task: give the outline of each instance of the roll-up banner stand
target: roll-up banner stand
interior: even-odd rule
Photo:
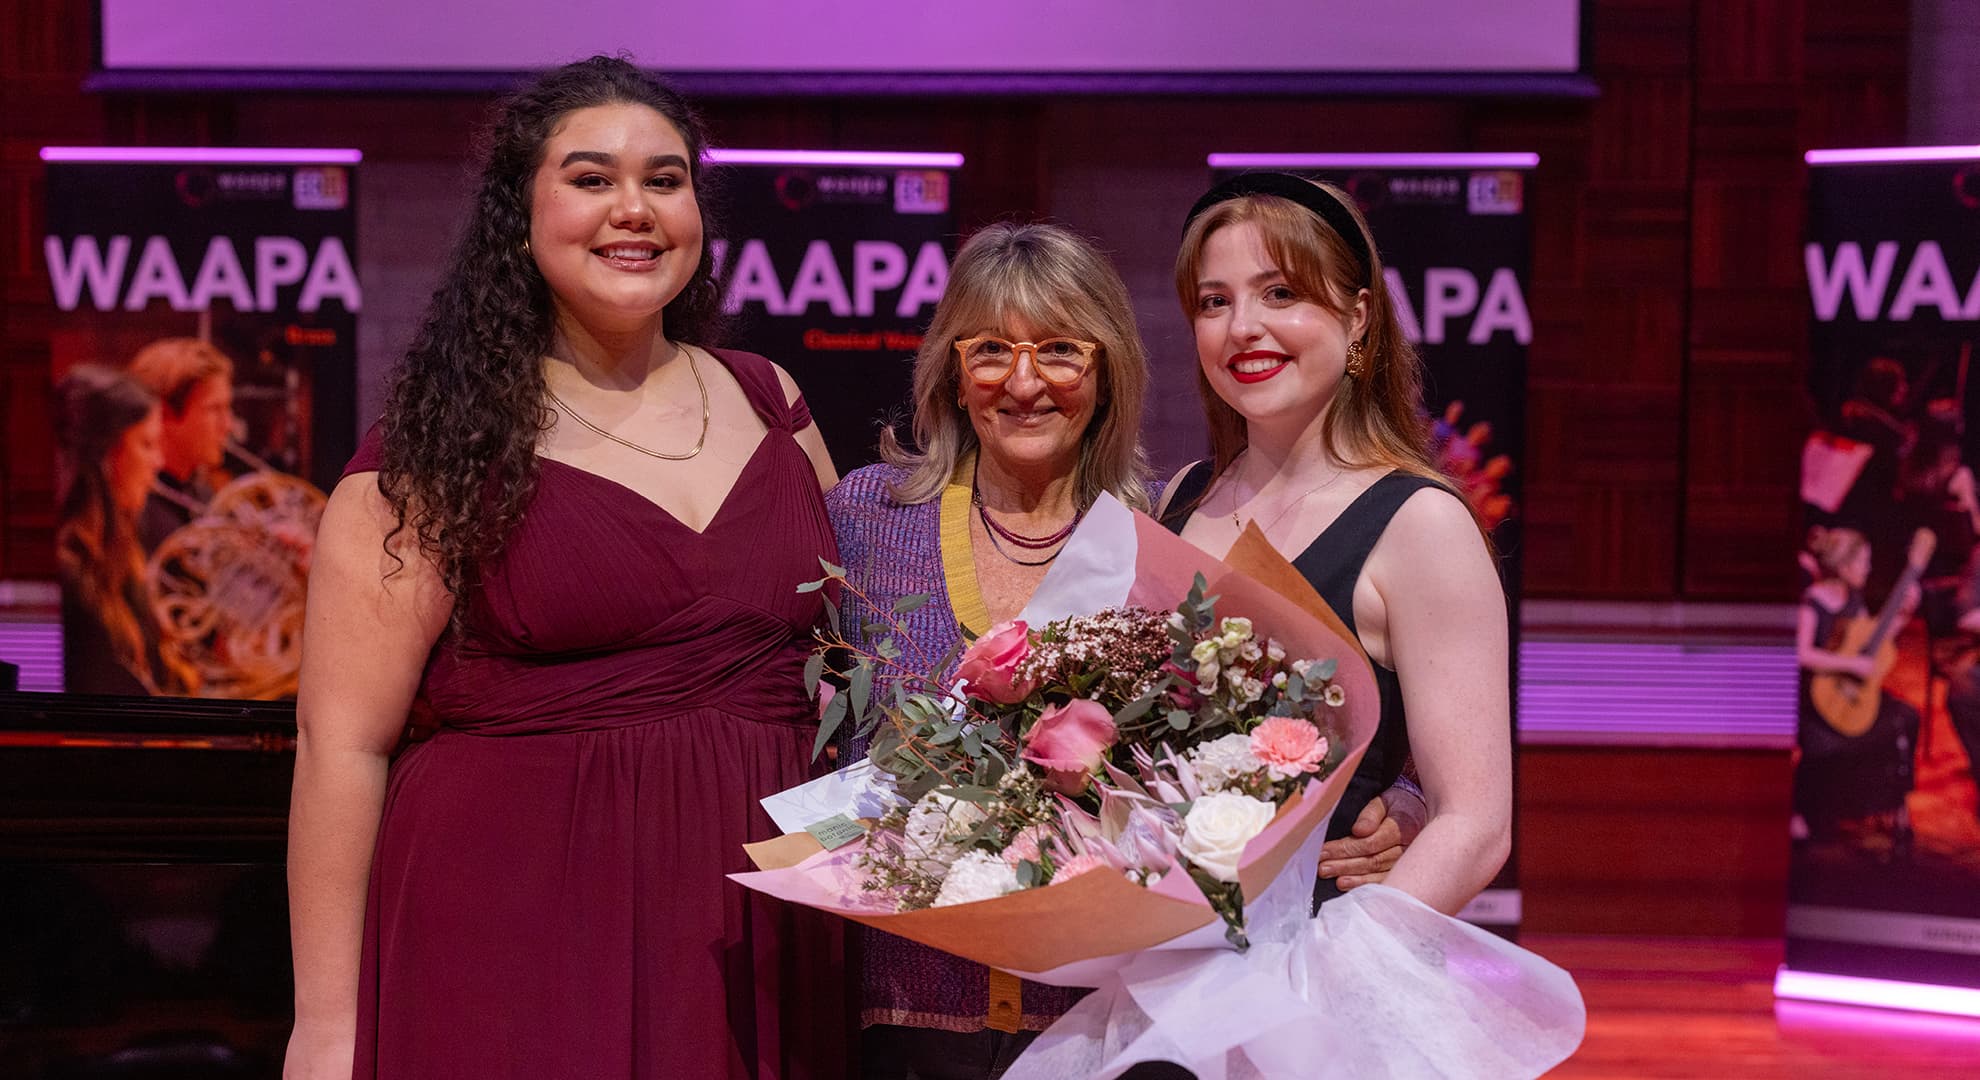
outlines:
[[[1980,147],[1814,151],[1809,154],[1809,219],[1803,252],[1811,311],[1808,376],[1812,431],[1801,447],[1801,495],[1807,531],[1799,555],[1803,584],[1797,631],[1801,670],[1785,962],[1776,985],[1780,995],[1980,1015],[1980,817],[1976,817],[1975,761],[1980,759],[1980,516],[1973,470],[1980,454],[1973,361],[1980,334]]]
[[[907,416],[912,364],[925,327],[946,285],[949,255],[954,241],[953,182],[961,154],[719,149],[708,152],[716,167],[711,198],[722,238],[713,246],[726,310],[735,321],[728,339],[783,366],[800,386],[841,474],[876,461],[879,426]]]
[[[293,696],[299,662],[304,586],[318,515],[355,442],[355,329],[363,297],[356,269],[356,150],[50,147],[40,152],[46,167],[45,265],[57,312],[50,335],[60,471],[57,539],[62,577],[64,685],[70,692],[253,698]]]
[[[1336,185],[1354,199],[1373,231],[1405,336],[1417,347],[1425,366],[1425,403],[1429,410],[1436,459],[1492,530],[1511,608],[1511,675],[1516,703],[1522,544],[1520,515],[1525,424],[1526,360],[1533,325],[1526,299],[1530,274],[1530,224],[1527,199],[1536,153],[1355,154],[1273,154],[1217,153],[1207,159],[1215,182],[1255,170],[1289,172]],[[1467,920],[1510,937],[1516,933],[1521,912],[1516,850],[1496,880],[1461,913]]]

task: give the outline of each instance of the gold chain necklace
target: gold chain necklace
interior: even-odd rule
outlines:
[[[698,455],[703,448],[710,426],[711,413],[709,395],[696,363],[693,351],[683,346],[700,394],[702,410],[702,423],[700,436],[693,448],[684,453],[669,453],[645,447],[606,430],[593,423],[577,412],[545,384],[545,392],[560,409],[585,428],[604,438],[650,457],[672,461],[688,460]]]
[[[1261,533],[1269,535],[1269,530],[1277,524],[1295,508],[1313,495],[1333,486],[1345,475],[1345,470],[1337,468],[1333,476],[1321,483],[1309,489],[1281,507],[1278,514],[1260,528]],[[1234,527],[1241,532],[1244,527],[1240,519],[1239,508],[1235,501],[1235,486],[1233,486],[1234,503],[1231,517]]]

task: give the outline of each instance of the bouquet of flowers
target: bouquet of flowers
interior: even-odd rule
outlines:
[[[1331,715],[1347,702],[1334,659],[1289,659],[1283,646],[1242,617],[1220,617],[1200,573],[1174,613],[1125,606],[1059,619],[1033,631],[1021,619],[996,627],[961,650],[954,688],[946,682],[949,656],[931,674],[907,670],[891,634],[869,653],[840,638],[828,643],[852,652],[854,691],[828,705],[821,733],[828,738],[849,717],[871,746],[868,760],[889,779],[900,800],[868,832],[857,865],[868,872],[868,887],[905,911],[978,902],[1105,869],[1143,885],[1185,871],[1226,923],[1232,944],[1244,947],[1243,899],[1237,871],[1244,845],[1271,823],[1283,804],[1340,765],[1345,745]],[[873,684],[892,687],[892,696],[872,697]]]
[[[1219,561],[1104,496],[1088,514],[1021,616],[920,669],[898,620],[921,601],[908,597],[865,635],[870,651],[833,638],[852,654],[846,687],[823,706],[819,748],[849,728],[869,753],[843,770],[869,774],[862,785],[831,776],[817,783],[856,795],[837,807],[804,802],[808,830],[749,847],[760,872],[731,875],[750,888],[831,912],[1040,982],[1099,987],[1041,1037],[1008,1076],[1113,1076],[1141,1060],[1173,1060],[1205,1075],[1314,1076],[1318,1059],[1340,1061],[1347,1076],[1371,1064],[1326,1043],[1360,1035],[1381,1010],[1342,1007],[1322,986],[1333,952],[1351,943],[1360,956],[1460,986],[1448,1008],[1466,1014],[1444,1062],[1509,1063],[1496,1074],[1537,1074],[1566,1056],[1580,1036],[1580,1000],[1558,968],[1377,885],[1330,904],[1331,931],[1308,917],[1323,828],[1373,734],[1379,709],[1372,671],[1350,632],[1255,528]],[[1475,1019],[1513,1009],[1504,985],[1474,985],[1475,978],[1532,972],[1537,964],[1559,977],[1516,1019],[1534,1033],[1482,1039]],[[1449,959],[1480,957],[1479,976],[1452,974]]]

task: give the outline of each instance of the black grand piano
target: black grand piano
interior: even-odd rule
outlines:
[[[293,1006],[283,859],[295,731],[293,704],[0,693],[0,1076],[15,1080],[150,1080],[279,1076]]]

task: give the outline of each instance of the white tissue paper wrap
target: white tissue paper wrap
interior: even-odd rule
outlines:
[[[1005,1080],[1108,1079],[1143,1061],[1174,1061],[1204,1080],[1261,1080],[1265,1078],[1485,1078],[1536,1077],[1572,1054],[1583,1037],[1586,1010],[1569,974],[1529,951],[1429,908],[1403,892],[1380,885],[1359,886],[1308,916],[1325,824],[1313,832],[1277,879],[1246,909],[1249,950],[1240,954],[1225,939],[1222,919],[1150,950],[1021,975],[1038,982],[1098,987],[1038,1038],[1005,1074]]]

